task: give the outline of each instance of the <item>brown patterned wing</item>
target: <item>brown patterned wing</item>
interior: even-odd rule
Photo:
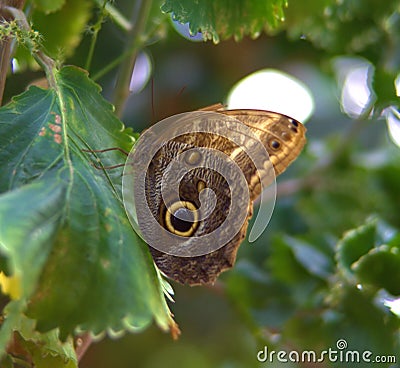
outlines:
[[[277,113],[259,110],[224,110],[223,105],[218,104],[200,110],[217,112],[235,118],[249,127],[266,149],[269,154],[276,176],[283,172],[298,156],[305,144],[306,140],[305,135],[306,129],[301,123],[287,116]],[[247,209],[243,207],[243,211],[247,211],[247,219],[237,234],[230,242],[219,249],[208,254],[196,257],[179,257],[163,253],[153,248],[150,249],[154,259],[160,270],[170,278],[184,284],[194,285],[214,283],[220,273],[232,267],[235,263],[237,251],[245,236],[248,224],[248,220],[252,214],[253,206],[251,202]],[[245,153],[232,146],[225,138],[208,139],[214,143],[205,145],[212,147],[216,145],[218,149],[223,151],[236,161],[246,178],[251,196],[252,202],[259,196],[261,187],[260,182],[263,174],[256,171],[254,166]],[[175,144],[183,145],[188,143],[201,140],[205,142],[207,137],[193,135],[189,137],[182,137]],[[216,186],[216,191],[221,186]]]
[[[264,145],[268,152],[272,163],[274,167],[276,176],[280,174],[295,160],[302,150],[306,142],[305,134],[307,129],[298,121],[285,115],[273,112],[260,110],[226,110],[224,111],[218,110],[218,112],[233,117],[247,125],[254,133]]]

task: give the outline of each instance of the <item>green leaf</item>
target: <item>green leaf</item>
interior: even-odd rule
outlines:
[[[274,239],[270,257],[267,261],[273,275],[277,279],[286,283],[296,283],[300,280],[304,280],[308,277],[308,273],[304,269],[297,261],[295,256],[292,251],[283,238],[278,236],[274,238]]]
[[[35,7],[40,10],[47,14],[58,10],[63,7],[66,1],[67,0],[34,0]]]
[[[400,227],[400,219],[397,213],[398,206],[397,205],[400,201],[400,191],[397,189],[400,188],[400,169],[399,165],[400,159],[398,150],[394,151],[389,151],[387,155],[393,159],[394,161],[377,170],[376,180],[378,181],[382,191],[385,193],[388,198],[388,203],[391,203],[391,208],[388,208],[388,215],[392,223]]]
[[[321,278],[323,279],[327,277],[330,273],[331,264],[327,256],[324,254],[317,248],[309,243],[293,237],[285,236],[284,239],[287,245],[292,251],[298,263],[304,267],[310,274]]]
[[[281,237],[275,237],[271,256],[268,262],[273,272],[274,276],[285,282],[292,283],[298,283],[301,279],[307,279],[311,275],[315,276],[322,279],[326,278],[331,272],[331,263],[327,256],[314,246],[302,240],[288,236],[283,236]]]
[[[372,249],[375,245],[375,241],[377,222],[376,220],[372,219],[361,226],[355,229],[346,232],[344,236],[337,245],[337,261],[340,268],[347,275],[351,277],[353,273],[352,266],[355,262]]]
[[[63,200],[65,200],[66,186],[54,177],[50,177],[22,186],[15,190],[7,192],[0,196],[0,248],[2,253],[8,257],[13,276],[20,280],[21,296],[27,297],[32,294],[37,285],[38,278],[51,249],[54,238],[63,215],[62,210]]]
[[[5,193],[0,197],[0,248],[7,259],[9,272],[21,275],[21,300],[29,300],[28,317],[36,319],[39,330],[50,330],[59,326],[62,339],[78,328],[98,333],[106,330],[116,332],[144,328],[154,318],[162,329],[174,328],[174,324],[164,298],[162,285],[145,243],[134,232],[126,216],[121,199],[121,170],[96,170],[90,163],[94,156],[81,150],[119,147],[129,151],[133,139],[113,113],[112,108],[100,95],[98,86],[89,80],[84,72],[76,68],[67,67],[55,73],[56,90],[42,90],[34,86],[0,110],[0,191]],[[108,152],[101,155],[101,163],[108,166],[123,162],[124,158],[118,152]]]
[[[264,1],[252,0],[248,1],[242,0],[231,1],[227,0],[205,0],[201,1],[187,0],[166,0],[160,9],[166,13],[171,13],[173,18],[181,23],[189,23],[190,32],[194,34],[201,32],[205,40],[212,39],[216,44],[222,39],[227,39],[233,36],[236,40],[240,40],[246,35],[256,38],[264,30],[274,29],[284,20],[283,7],[287,6],[287,0],[268,0]]]
[[[399,232],[382,221],[375,218],[367,220],[365,224],[356,229],[348,231],[343,238],[338,244],[336,257],[340,268],[348,279],[358,284],[362,285],[366,284],[373,286],[377,289],[385,289],[390,293],[394,295],[400,295],[400,261]]]
[[[374,286],[379,289],[382,288],[386,290],[393,295],[400,295],[400,247],[392,248],[383,245],[370,251],[367,255],[363,256],[359,261],[354,264],[353,268],[361,284],[366,283]]]
[[[78,366],[77,358],[75,352],[73,339],[71,337],[65,342],[60,342],[58,334],[58,330],[53,330],[46,333],[40,333],[35,330],[35,321],[29,319],[22,315],[18,329],[18,342],[29,352],[34,364],[38,368],[77,368]]]
[[[393,104],[395,106],[399,104],[400,100],[397,95],[395,83],[398,74],[396,70],[392,72],[380,67],[377,67],[373,75],[372,82],[372,86],[375,93],[377,97],[376,105],[381,109]]]
[[[5,312],[7,316],[0,332],[0,339],[1,351],[4,351],[5,345],[9,339],[9,335],[13,334],[13,344],[18,346],[18,350],[23,350],[23,355],[34,363],[35,367],[42,368],[78,368],[73,339],[69,338],[66,342],[61,342],[58,335],[58,330],[53,330],[46,333],[40,333],[35,330],[36,322],[26,317],[22,312],[24,305],[21,301],[13,301],[6,306]]]
[[[296,38],[302,36],[318,47],[336,54],[353,53],[363,55],[368,59],[375,62],[379,58],[385,55],[384,48],[394,42],[399,42],[395,37],[398,27],[396,14],[398,10],[398,0],[391,0],[386,2],[383,8],[379,1],[373,0],[358,1],[352,0],[344,0],[339,2],[334,0],[314,0],[306,3],[292,1],[287,9],[287,21],[285,25],[291,37]]]
[[[335,304],[330,306],[337,312],[336,317],[326,322],[332,330],[335,337],[335,342],[339,339],[345,339],[348,343],[348,349],[362,351],[369,350],[376,354],[392,354],[396,349],[396,343],[399,325],[399,320],[385,308],[378,306],[373,295],[362,291],[352,285],[342,284],[335,291],[337,294],[333,301]]]

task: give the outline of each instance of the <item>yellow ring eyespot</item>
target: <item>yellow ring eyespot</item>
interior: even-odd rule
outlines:
[[[199,194],[203,189],[207,188],[206,187],[206,183],[204,181],[200,180],[199,180],[197,184],[197,189]]]
[[[166,211],[164,216],[165,226],[167,230],[176,235],[187,237],[191,236],[198,227],[198,217],[197,213],[197,209],[195,205],[191,202],[187,201],[177,201],[170,206]]]

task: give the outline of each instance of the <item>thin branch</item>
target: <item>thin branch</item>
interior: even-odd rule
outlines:
[[[28,48],[32,55],[45,72],[47,77],[48,82],[50,87],[55,87],[56,83],[54,79],[54,74],[55,64],[54,60],[49,57],[41,51],[42,50],[37,49],[37,45],[32,41],[28,39],[25,39]],[[22,10],[10,6],[6,6],[2,9],[9,13],[14,19],[18,24],[20,28],[26,31],[31,31],[30,25],[28,23],[24,13]]]
[[[129,50],[131,57],[126,59],[121,65],[118,78],[115,89],[114,100],[117,115],[121,116],[127,99],[129,95],[129,88],[130,80],[138,52],[143,43],[142,40],[145,29],[152,4],[152,0],[138,0],[138,9],[133,16],[135,20],[134,24],[131,30],[128,34],[126,50]]]
[[[75,343],[75,349],[78,361],[79,362],[82,358],[90,346],[93,341],[92,337],[91,337],[90,333],[86,333],[76,338]]]
[[[124,52],[114,59],[90,78],[94,81],[96,81],[103,76],[122,63],[127,58],[131,57],[132,50],[128,48]],[[141,40],[139,47],[143,47],[146,42],[146,45],[153,42],[160,30],[159,29],[160,25],[159,24],[146,32],[145,40]]]
[[[0,41],[0,107],[2,103],[8,70],[9,69],[12,52],[12,38],[8,38]],[[18,9],[22,9],[26,0],[0,0],[0,16],[1,22],[9,21],[11,17],[2,10],[6,7],[12,7]]]
[[[98,36],[98,34],[101,28],[101,26],[106,16],[106,12],[105,8],[107,4],[107,0],[103,0],[103,5],[99,4],[100,8],[100,14],[96,22],[91,28],[93,31],[91,40],[88,53],[87,58],[85,65],[85,70],[89,71],[92,61],[94,53],[94,51]]]
[[[118,9],[114,7],[111,3],[111,1],[103,0],[95,0],[99,7],[103,7],[105,2],[105,7],[104,7],[107,14],[112,20],[118,26],[125,31],[130,31],[132,27],[131,23],[120,13]]]

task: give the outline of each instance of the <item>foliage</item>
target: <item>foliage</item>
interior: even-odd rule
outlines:
[[[81,68],[61,66],[65,60],[89,67],[94,56],[90,74],[104,75],[126,56],[135,55],[162,38],[178,41],[168,30],[170,18],[188,25],[191,34],[201,32],[205,40],[224,41],[230,38],[246,43],[246,35],[256,39],[263,32],[268,33],[268,52],[291,56],[288,50],[302,49],[296,60],[307,59],[333,79],[332,61],[343,55],[361,58],[369,63],[372,95],[364,115],[354,122],[351,134],[338,128],[334,134],[310,137],[308,147],[285,178],[295,178],[296,188],[290,195],[279,200],[269,228],[254,245],[242,244],[236,267],[221,277],[221,281],[213,290],[221,293],[252,338],[251,363],[255,364],[256,352],[264,345],[276,350],[325,350],[345,338],[350,350],[370,350],[375,355],[396,355],[399,350],[399,313],[395,303],[400,294],[400,220],[398,215],[400,176],[400,150],[384,138],[386,126],[378,119],[386,107],[399,108],[395,84],[400,65],[400,1],[392,0],[384,3],[374,0],[310,0],[302,2],[280,0],[256,1],[201,1],[180,0],[152,1],[142,24],[125,18],[127,3],[71,0],[55,1],[33,0],[27,2],[32,30],[13,22],[3,23],[0,29],[2,42],[11,37],[18,39],[19,45],[16,55],[21,70],[37,69],[36,59],[46,72],[50,88],[31,87],[0,109],[0,278],[5,305],[0,333],[0,348],[12,352],[3,356],[0,366],[11,366],[16,361],[9,341],[18,345],[37,367],[76,367],[78,363],[73,338],[85,331],[100,335],[106,332],[113,336],[129,331],[141,331],[153,320],[163,329],[178,333],[165,299],[171,289],[155,268],[145,244],[132,230],[121,202],[121,172],[94,169],[92,162],[108,167],[122,162],[119,152],[90,153],[82,150],[116,147],[129,151],[137,135],[125,128],[88,74]],[[197,347],[188,346],[182,355],[182,367],[198,355],[199,365],[248,366],[248,362],[219,361],[215,352],[200,357]],[[223,70],[208,77],[201,93],[205,95],[218,91],[218,76],[229,72],[225,64]],[[154,362],[168,362],[168,353],[161,350],[151,354]],[[364,133],[375,138],[373,149],[363,143],[359,136]],[[127,44],[111,41],[117,25]],[[39,51],[57,59],[57,67],[40,59]],[[98,38],[101,51],[91,54]],[[114,27],[112,32],[102,32],[102,27]],[[179,310],[181,300],[177,298],[175,309]],[[211,51],[216,54],[222,43]]]
[[[242,0],[233,2],[224,0],[216,1],[208,1],[196,2],[189,0],[178,1],[174,0],[167,0],[160,9],[168,13],[172,13],[174,19],[182,23],[189,23],[189,27],[192,34],[196,34],[200,30],[205,40],[212,39],[216,44],[221,39],[227,39],[233,36],[237,40],[241,40],[246,34],[256,38],[264,29],[274,29],[284,18],[283,11],[283,7],[287,5],[287,0],[270,0],[263,2],[255,0],[248,1]]]
[[[10,309],[6,318],[14,319],[13,313],[20,313],[22,308],[29,317],[36,321],[36,328],[42,332],[59,328],[62,340],[78,328],[98,334],[107,329],[116,333],[128,329],[135,330],[145,327],[154,316],[162,328],[167,329],[172,322],[162,294],[160,282],[143,243],[130,227],[120,200],[121,174],[103,174],[90,165],[91,158],[82,149],[92,150],[102,144],[129,149],[132,139],[114,116],[110,107],[101,97],[98,89],[81,70],[66,67],[55,73],[57,89],[44,90],[32,87],[3,108],[0,115],[1,139],[1,161],[3,165],[0,180],[1,195],[0,200],[0,241],[3,257],[7,258],[7,272],[19,279],[20,295],[11,303],[18,304],[20,308]],[[102,161],[112,163],[116,155]],[[29,308],[24,307],[29,299]],[[2,329],[3,335],[10,332]]]

